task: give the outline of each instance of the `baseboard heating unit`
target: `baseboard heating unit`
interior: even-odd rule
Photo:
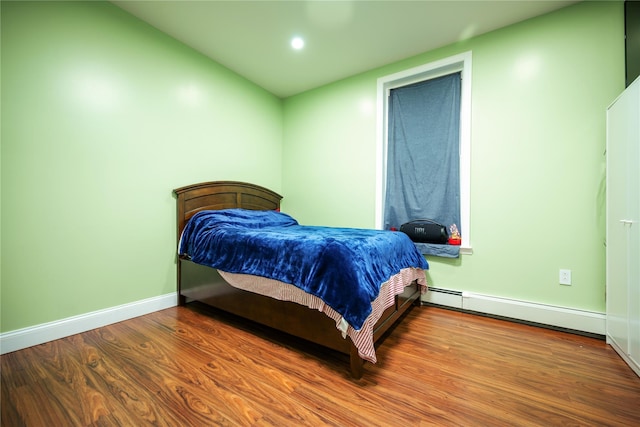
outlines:
[[[428,292],[422,298],[423,304],[441,306],[516,321],[573,332],[580,333],[599,338],[604,338],[606,331],[606,318],[605,313],[595,312],[499,297],[485,295],[462,291],[430,287]]]

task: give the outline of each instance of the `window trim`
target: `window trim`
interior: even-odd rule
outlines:
[[[463,230],[460,252],[468,254],[472,253],[470,219],[470,196],[471,148],[471,83],[472,55],[471,50],[463,53],[379,78],[377,81],[376,178],[375,225],[380,230],[383,225],[383,206],[385,198],[386,168],[388,132],[388,96],[390,90],[399,87],[461,71],[460,135],[460,188],[461,230]]]

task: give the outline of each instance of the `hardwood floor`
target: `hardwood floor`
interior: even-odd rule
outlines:
[[[285,425],[386,426],[629,426],[640,425],[640,380],[605,341],[432,307],[415,307],[378,347],[378,365],[366,364],[362,380],[349,378],[347,357],[217,313],[208,312],[198,305],[166,310],[1,356],[1,426],[134,426]]]

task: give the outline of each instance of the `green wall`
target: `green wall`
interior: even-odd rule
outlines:
[[[284,209],[303,223],[364,227],[374,227],[376,135],[376,81],[380,77],[470,50],[473,55],[472,107],[471,236],[473,253],[454,260],[430,258],[429,282],[434,286],[547,304],[603,312],[605,308],[604,189],[605,109],[624,88],[623,3],[586,2],[380,68],[285,100],[284,109],[283,181]],[[558,285],[559,268],[572,269],[573,286]]]
[[[168,293],[176,290],[174,188],[206,180],[244,180],[281,192],[282,101],[111,4],[100,2],[1,2],[2,11],[2,138],[1,157],[2,211],[1,332],[18,329]]]
[[[254,182],[285,194],[283,208],[305,224],[374,227],[375,180],[376,80],[380,77],[472,49],[473,53],[471,237],[474,253],[453,261],[432,258],[429,279],[435,286],[597,311],[604,311],[604,186],[605,108],[624,87],[622,4],[585,2],[560,11],[380,68],[283,101],[106,2],[1,2],[2,33],[1,230],[1,332],[10,331],[175,291],[175,203],[171,189],[200,181],[226,179]],[[572,287],[558,285],[558,268],[573,269]]]

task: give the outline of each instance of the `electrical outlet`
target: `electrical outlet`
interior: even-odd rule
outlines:
[[[564,285],[571,285],[571,270],[565,269],[560,269],[559,274],[559,284]]]

